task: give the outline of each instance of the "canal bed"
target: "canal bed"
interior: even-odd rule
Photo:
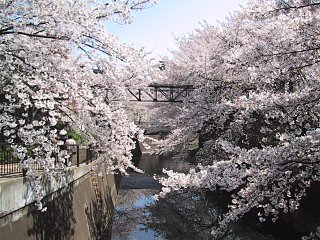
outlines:
[[[144,174],[132,173],[128,176],[124,176],[121,181],[120,188],[115,209],[112,228],[111,240],[199,240],[208,240],[213,238],[210,233],[220,211],[219,207],[217,207],[222,200],[205,194],[185,192],[171,194],[166,198],[155,200],[154,195],[158,194],[161,188],[160,184],[153,178],[154,174],[160,175],[163,168],[185,171],[189,168],[192,163],[175,160],[170,157],[162,157],[144,154],[137,162],[136,165],[145,172]],[[282,240],[286,238],[277,238],[275,234],[261,230],[261,226],[242,222],[233,226],[231,231],[222,240]]]

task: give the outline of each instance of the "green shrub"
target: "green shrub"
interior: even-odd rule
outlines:
[[[81,144],[85,143],[85,136],[82,134],[73,129],[69,129],[67,132],[67,136],[73,139],[74,139],[77,144]]]

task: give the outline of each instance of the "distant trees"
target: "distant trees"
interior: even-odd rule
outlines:
[[[301,200],[312,183],[320,180],[319,156],[320,150],[319,114],[320,48],[319,28],[320,6],[319,1],[283,1],[251,0],[246,7],[235,13],[217,28],[206,24],[187,37],[181,39],[178,43],[179,49],[173,52],[173,58],[165,60],[168,79],[195,85],[197,89],[192,100],[185,104],[184,113],[172,124],[178,127],[165,142],[171,146],[180,144],[180,139],[192,138],[198,132],[205,140],[198,154],[199,165],[187,174],[166,171],[168,177],[161,180],[164,186],[161,197],[168,192],[184,189],[220,191],[232,192],[232,199],[228,209],[212,232],[216,239],[221,237],[228,228],[229,224],[237,220],[252,209],[256,209],[261,222],[269,219],[276,221],[280,213],[292,212],[299,208]],[[310,238],[319,240],[319,232]]]
[[[65,161],[69,156],[62,146],[62,139],[68,129],[73,129],[85,136],[87,144],[93,146],[98,153],[97,164],[106,163],[110,172],[123,172],[129,167],[133,167],[130,150],[134,147],[133,137],[141,135],[138,128],[127,118],[125,108],[126,103],[125,86],[137,86],[148,83],[153,70],[152,64],[145,56],[144,52],[121,43],[105,29],[104,21],[115,21],[123,24],[131,21],[131,13],[151,5],[156,1],[147,0],[111,1],[102,1],[18,0],[4,0],[0,4],[0,119],[1,141],[11,145],[15,154],[21,161],[24,168],[28,169],[27,175],[34,180],[38,200],[41,200],[41,190],[38,182],[40,174],[32,168],[32,163],[40,163],[47,177],[64,177]],[[109,89],[119,101],[109,102],[106,94]],[[99,74],[94,73],[92,69],[98,69]]]

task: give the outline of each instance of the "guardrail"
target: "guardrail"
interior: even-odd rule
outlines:
[[[69,162],[65,163],[69,166],[74,166],[72,165],[80,166],[81,163],[87,163],[87,164],[92,161],[93,157],[93,152],[90,146],[82,145],[65,145],[70,155]]]
[[[14,156],[12,148],[9,144],[0,143],[0,176],[6,176],[14,174],[21,174],[26,175],[26,170],[21,167],[21,160]],[[79,166],[83,163],[88,163],[92,161],[93,157],[93,152],[90,146],[80,145],[65,145],[66,151],[68,149],[70,156],[69,160],[64,163],[68,166]],[[31,165],[32,169],[41,170],[42,168],[41,164],[35,163]]]

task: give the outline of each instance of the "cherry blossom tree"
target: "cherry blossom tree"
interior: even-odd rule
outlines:
[[[320,180],[319,157],[319,82],[320,78],[319,71],[319,17],[320,5],[319,1],[294,0],[290,1],[252,1],[217,27],[206,24],[187,37],[179,40],[179,50],[174,52],[173,58],[165,60],[168,77],[180,82],[193,83],[197,88],[193,98],[185,103],[183,114],[176,121],[177,128],[165,143],[172,147],[199,134],[204,141],[203,145],[197,154],[199,165],[186,174],[166,170],[168,177],[160,179],[164,187],[159,196],[164,196],[169,192],[184,189],[194,190],[229,191],[232,197],[229,208],[212,232],[217,239],[227,231],[230,223],[234,222],[253,209],[258,210],[258,217],[261,222],[268,220],[276,221],[281,213],[291,212],[298,209],[308,187]],[[319,231],[311,235],[311,239],[319,239]]]
[[[125,172],[128,167],[135,168],[131,162],[131,150],[134,146],[133,138],[141,138],[141,132],[127,116],[126,109],[128,105],[126,87],[146,86],[157,70],[143,51],[122,43],[114,36],[108,33],[105,22],[112,21],[124,24],[132,22],[132,12],[152,6],[157,1],[145,0],[111,1],[88,0],[84,1],[70,0],[6,0],[0,2],[0,99],[0,119],[1,141],[10,144],[16,157],[21,161],[22,167],[28,170],[27,175],[32,179],[40,210],[41,200],[40,172],[32,167],[35,163],[40,164],[46,177],[64,177],[67,168],[65,163],[69,157],[62,140],[68,129],[73,129],[85,136],[86,144],[92,146],[96,153],[97,172],[100,165],[104,163],[110,172]]]

